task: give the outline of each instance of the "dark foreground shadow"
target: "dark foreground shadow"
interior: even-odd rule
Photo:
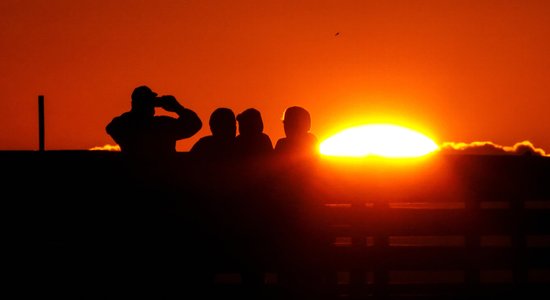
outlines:
[[[316,161],[285,163],[272,157],[265,160],[198,162],[185,153],[169,162],[158,160],[140,164],[125,159],[117,153],[61,151],[41,153],[5,152],[0,155],[7,177],[4,187],[12,196],[7,211],[12,213],[9,219],[10,285],[23,297],[90,298],[170,298],[218,299],[232,297],[254,299],[303,299],[386,298],[407,291],[411,295],[452,299],[468,299],[473,295],[498,296],[513,294],[520,296],[550,295],[550,284],[543,274],[550,274],[549,246],[544,247],[544,236],[550,236],[550,210],[536,208],[550,202],[550,164],[546,158],[444,157],[422,179],[417,175],[422,167],[416,166],[412,176],[405,178],[403,169],[339,166]],[[392,280],[405,271],[413,271],[407,279],[418,278],[414,272],[444,272],[458,271],[460,282],[395,285]],[[439,245],[424,247],[392,246],[392,239],[404,236],[431,236],[458,237],[459,246]],[[457,209],[411,209],[392,208],[393,203],[404,199],[411,203],[460,202]],[[509,281],[485,283],[481,275],[496,269],[511,273]],[[508,246],[484,246],[485,236],[503,236]],[[486,201],[508,203],[504,209],[485,209]],[[452,183],[441,184],[442,178],[452,178]]]

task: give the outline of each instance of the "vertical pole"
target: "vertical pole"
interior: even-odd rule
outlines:
[[[39,151],[44,151],[45,149],[45,141],[44,110],[44,96],[39,94],[38,99],[38,108],[39,128]]]

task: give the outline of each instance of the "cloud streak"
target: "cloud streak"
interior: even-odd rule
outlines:
[[[550,157],[550,153],[546,153],[544,149],[536,147],[529,141],[516,142],[513,146],[504,146],[488,141],[475,141],[470,143],[462,142],[445,142],[440,145],[439,152],[445,154],[462,154],[485,155],[522,155],[539,156]],[[95,151],[120,151],[119,145],[115,145],[105,144],[105,145],[92,147],[88,150]]]
[[[115,145],[105,144],[107,145],[100,146],[96,146],[92,148],[91,148],[88,150],[95,151],[120,151],[120,149],[119,145]]]
[[[440,145],[440,152],[446,154],[465,154],[488,155],[520,155],[543,156],[549,157],[550,153],[548,154],[541,148],[536,147],[529,141],[518,142],[512,146],[504,146],[488,141],[476,141],[468,143],[460,142],[445,142]]]

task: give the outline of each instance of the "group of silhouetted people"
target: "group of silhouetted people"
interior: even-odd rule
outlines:
[[[304,218],[298,214],[303,210],[290,211],[301,202],[292,192],[300,189],[300,195],[305,194],[302,179],[294,180],[297,176],[287,179],[284,172],[278,172],[278,178],[284,182],[293,181],[281,192],[270,175],[262,169],[258,172],[240,172],[241,169],[231,169],[231,173],[218,172],[219,162],[241,162],[245,159],[262,159],[268,157],[275,157],[292,160],[305,161],[316,156],[318,140],[310,131],[311,119],[308,111],[298,106],[290,106],[284,111],[283,122],[285,137],[278,139],[274,146],[269,136],[265,134],[261,112],[253,107],[236,114],[229,107],[216,108],[211,114],[209,120],[210,135],[202,137],[190,148],[190,154],[200,162],[214,162],[214,169],[206,168],[204,164],[171,172],[166,172],[166,164],[156,164],[157,160],[175,157],[177,141],[194,136],[202,128],[203,123],[196,113],[180,104],[173,95],[160,96],[146,86],[138,86],[131,94],[131,110],[113,118],[106,128],[107,132],[121,148],[121,152],[131,158],[138,158],[139,162],[153,160],[153,164],[146,164],[145,172],[132,161],[129,184],[122,187],[126,195],[154,196],[156,201],[144,201],[143,210],[146,220],[155,220],[147,223],[147,228],[158,227],[149,240],[154,250],[158,245],[162,250],[172,248],[171,243],[179,243],[179,238],[171,239],[182,234],[179,229],[191,228],[186,233],[204,238],[204,243],[223,244],[197,248],[197,256],[209,256],[201,252],[213,251],[212,257],[233,257],[233,252],[244,251],[247,257],[258,255],[247,249],[263,248],[270,253],[265,259],[271,260],[293,252],[289,250],[285,252],[281,248],[291,249],[296,244],[285,240],[286,236],[278,233],[282,230],[298,231],[298,227],[289,230],[290,225]],[[243,263],[243,281],[255,285],[260,279],[255,266]],[[179,198],[172,201],[172,195],[183,195],[192,201],[185,201],[185,209],[181,210]],[[178,117],[155,115],[156,107],[175,113]],[[180,189],[177,180],[170,180],[169,175],[186,179],[186,185]],[[299,239],[301,244],[311,238],[312,234],[308,233]],[[295,206],[283,207],[282,198],[286,199]],[[176,189],[165,189],[170,186],[167,182],[176,182]],[[163,165],[162,169],[149,169],[150,165]],[[162,211],[156,219],[151,217],[157,211]],[[301,256],[295,259],[299,265],[303,260]],[[199,264],[195,271],[200,271],[205,267]],[[221,196],[223,201],[210,203]],[[140,230],[138,241],[144,240]],[[169,215],[185,216],[172,219]],[[165,242],[156,236],[167,237]],[[141,180],[142,174],[149,180]],[[279,242],[271,243],[271,239]],[[192,175],[187,177],[183,173]],[[288,210],[288,214],[281,213]]]
[[[236,115],[230,108],[224,107],[218,108],[210,114],[209,124],[211,135],[202,137],[192,147],[190,152],[200,158],[216,160],[238,157],[248,158],[276,153],[298,157],[314,155],[317,151],[318,139],[310,132],[311,124],[310,112],[299,106],[292,106],[285,110],[283,118],[284,129],[286,137],[279,139],[274,146],[269,136],[265,134],[261,112],[254,108],[249,108]],[[170,95],[159,96],[147,86],[140,86],[135,88],[131,96],[131,110],[116,117],[106,126],[106,131],[120,147],[122,152],[131,156],[155,158],[166,158],[176,153],[176,141],[194,136],[202,127],[202,121],[195,112],[182,106],[175,97]],[[161,108],[167,111],[176,113],[179,118],[155,115],[155,108]]]

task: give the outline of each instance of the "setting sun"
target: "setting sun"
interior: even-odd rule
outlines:
[[[398,158],[417,157],[425,155],[435,151],[439,148],[435,142],[426,136],[416,131],[401,126],[386,124],[371,124],[354,127],[347,129],[323,141],[320,146],[320,152],[324,155],[330,156],[353,157],[363,157],[371,155],[392,158]]]

